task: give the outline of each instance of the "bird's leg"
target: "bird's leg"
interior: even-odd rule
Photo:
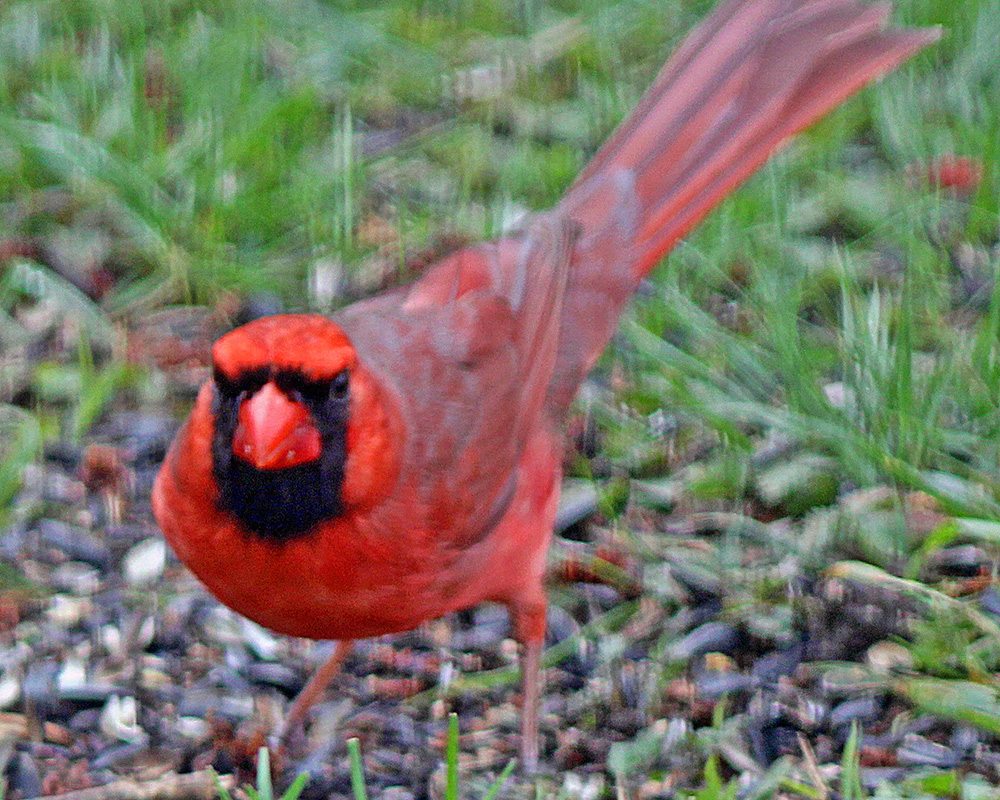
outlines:
[[[521,768],[526,775],[536,772],[538,760],[538,719],[540,700],[541,680],[540,663],[543,640],[539,639],[525,642],[522,648],[521,661],[523,688],[523,701],[521,727]]]
[[[521,643],[522,695],[521,730],[521,769],[524,774],[534,773],[537,769],[539,749],[538,744],[538,725],[541,688],[541,655],[546,629],[546,601],[544,594],[530,601],[517,602],[510,605],[515,638]]]
[[[276,738],[279,744],[283,745],[291,734],[301,725],[308,711],[338,672],[342,663],[352,648],[353,641],[348,639],[338,641],[333,653],[330,657],[313,675],[295,699],[278,731]]]

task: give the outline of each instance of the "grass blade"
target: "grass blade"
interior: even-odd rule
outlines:
[[[445,794],[446,800],[458,800],[458,752],[459,730],[458,717],[455,712],[450,712],[448,720],[448,730],[446,750],[446,783]]]
[[[367,800],[367,795],[361,755],[359,741],[356,737],[351,737],[347,743],[350,765],[350,775],[353,794],[355,800]]]

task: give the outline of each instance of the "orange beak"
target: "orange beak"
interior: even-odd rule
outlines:
[[[233,454],[259,469],[281,469],[316,460],[321,454],[321,438],[310,414],[302,403],[291,400],[272,381],[267,383],[251,397],[241,403],[238,413],[237,425],[233,440]]]

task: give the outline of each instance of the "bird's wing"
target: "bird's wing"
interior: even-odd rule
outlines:
[[[412,287],[350,306],[337,319],[351,338],[361,361],[394,393],[405,423],[407,440],[403,460],[407,473],[399,479],[414,482],[421,506],[431,517],[427,521],[449,545],[463,546],[484,536],[501,516],[513,492],[524,445],[539,422],[557,350],[561,310],[573,237],[570,224],[553,215],[536,217],[523,235],[460,250],[437,263]]]

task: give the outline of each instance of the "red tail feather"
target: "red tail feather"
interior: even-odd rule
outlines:
[[[689,34],[636,107],[585,168],[559,207],[582,227],[565,298],[560,348],[548,403],[553,412],[564,408],[612,334],[621,310],[643,276],[686,234],[790,137],[841,103],[844,99],[939,37],[938,29],[884,29],[891,7],[885,4],[865,6],[854,0],[729,0]]]

